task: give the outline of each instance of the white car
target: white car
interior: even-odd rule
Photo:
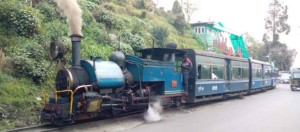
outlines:
[[[280,83],[286,84],[290,83],[290,74],[288,73],[285,73],[281,74],[281,76],[279,80],[280,80]]]

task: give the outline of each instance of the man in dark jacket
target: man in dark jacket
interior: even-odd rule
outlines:
[[[187,55],[184,55],[183,60],[181,65],[183,77],[184,90],[187,92],[188,88],[188,82],[190,71],[191,71],[193,66],[191,61],[190,60]]]

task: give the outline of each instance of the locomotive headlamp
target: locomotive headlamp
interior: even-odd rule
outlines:
[[[64,45],[60,42],[51,42],[50,47],[50,57],[53,59],[62,59],[64,55],[65,50]]]

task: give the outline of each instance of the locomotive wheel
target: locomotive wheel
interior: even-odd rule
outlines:
[[[175,107],[178,107],[182,105],[182,102],[181,97],[176,97],[172,100],[174,100],[174,103]]]

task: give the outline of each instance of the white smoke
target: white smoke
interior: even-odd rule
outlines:
[[[79,5],[78,6],[77,0],[55,0],[58,6],[62,12],[67,18],[67,23],[69,24],[70,28],[72,34],[75,34],[82,35],[81,31],[82,25],[82,12]]]
[[[162,107],[160,99],[156,99],[156,101],[152,102],[149,103],[147,112],[145,113],[144,118],[145,120],[149,122],[153,122],[161,120],[161,115],[160,115],[163,111],[163,107]]]

